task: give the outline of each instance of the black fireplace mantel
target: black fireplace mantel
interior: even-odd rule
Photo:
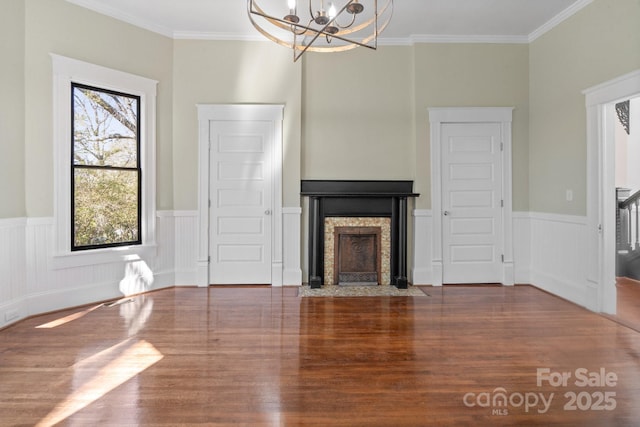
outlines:
[[[391,251],[390,270],[391,284],[399,288],[407,288],[407,198],[420,196],[413,192],[413,181],[366,181],[344,180],[301,180],[301,195],[309,198],[309,283],[312,288],[318,288],[323,285],[324,277],[324,223],[326,217],[391,217]]]

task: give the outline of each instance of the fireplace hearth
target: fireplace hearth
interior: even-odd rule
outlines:
[[[413,181],[382,181],[302,180],[301,185],[301,194],[309,199],[309,284],[311,288],[319,288],[325,284],[350,283],[354,281],[372,282],[375,274],[375,284],[390,284],[402,289],[407,288],[406,246],[407,242],[407,198],[420,196],[412,191]],[[359,255],[361,260],[351,258],[346,260],[345,271],[340,273],[335,266],[335,258],[340,250],[336,237],[325,231],[325,222],[339,221],[333,225],[333,234],[336,227],[363,227],[362,222],[368,219],[386,219],[389,225],[387,255],[383,255],[383,239],[345,237],[345,243],[356,244],[361,246],[355,252],[376,246],[376,254]],[[327,240],[332,240],[334,250],[327,249]],[[378,225],[364,225],[364,227],[375,227]],[[376,234],[361,229],[366,234]],[[370,269],[375,263],[375,271]],[[366,271],[347,271],[349,270],[368,270]],[[385,261],[388,266],[385,273]],[[348,224],[350,219],[355,221]]]

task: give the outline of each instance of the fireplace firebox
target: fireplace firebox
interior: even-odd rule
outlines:
[[[347,284],[373,284],[378,285],[381,281],[381,227],[350,227],[335,227],[334,232],[334,239],[335,243],[334,250],[335,255],[334,262],[334,275],[333,282],[340,285]]]
[[[420,195],[413,192],[413,181],[364,181],[342,180],[302,180],[301,185],[301,195],[309,198],[309,285],[313,288],[318,288],[324,285],[325,241],[325,218],[334,217],[352,217],[356,218],[377,217],[388,217],[391,222],[389,268],[391,285],[404,289],[408,287],[407,272],[407,199]]]

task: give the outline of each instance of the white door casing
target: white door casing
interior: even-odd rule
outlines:
[[[502,231],[502,170],[501,147],[501,128],[499,123],[442,123],[441,128],[442,184],[442,211],[443,283],[495,283],[501,281]]]
[[[282,227],[282,123],[284,106],[280,105],[198,105],[199,126],[198,253],[198,286],[207,286],[211,284],[242,284],[265,283],[281,287],[283,270]]]
[[[587,135],[587,225],[588,229],[587,268],[586,276],[587,286],[586,305],[589,309],[610,314],[616,314],[615,259],[615,139],[613,127],[614,113],[613,104],[640,95],[640,69],[633,72],[584,90],[586,109]]]
[[[482,227],[483,221],[468,221],[456,224],[445,218],[445,205],[449,200],[444,200],[443,191],[443,152],[441,143],[444,130],[451,124],[491,124],[499,129],[501,149],[499,154],[501,170],[497,171],[497,186],[501,187],[501,198],[497,200],[498,204],[502,201],[500,209],[500,217],[495,226],[500,228],[494,231],[500,250],[497,254],[500,262],[493,266],[497,269],[497,282],[507,285],[513,285],[514,280],[512,231],[512,187],[511,142],[512,107],[472,107],[470,108],[429,108],[431,160],[431,185],[433,220],[432,259],[432,285],[438,286],[443,284],[445,263],[443,243],[450,246],[451,240],[443,241],[443,227],[459,226],[458,231],[464,226]],[[461,277],[464,281],[481,282],[482,277],[473,275],[474,278]],[[482,251],[471,250],[466,253],[477,257]],[[457,281],[454,276],[446,276],[447,280]],[[473,243],[471,239],[468,243]]]

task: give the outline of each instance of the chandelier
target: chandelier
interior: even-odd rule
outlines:
[[[387,26],[391,18],[393,10],[393,0],[335,0],[331,1],[319,0],[247,0],[249,18],[252,24],[260,33],[273,42],[292,49],[295,63],[306,51],[321,52],[337,52],[350,50],[359,46],[377,50],[377,37]]]

